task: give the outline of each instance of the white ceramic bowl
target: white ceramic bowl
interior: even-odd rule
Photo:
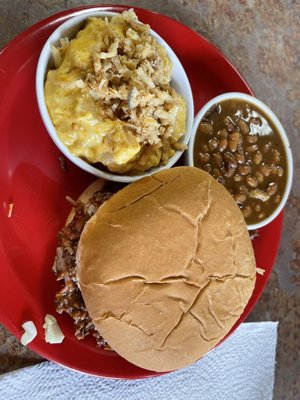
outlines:
[[[166,165],[153,168],[147,171],[134,175],[130,175],[104,172],[78,157],[71,154],[69,150],[60,140],[50,117],[45,103],[44,94],[44,84],[47,72],[52,61],[51,45],[59,45],[59,38],[67,37],[72,38],[77,32],[85,19],[94,16],[100,17],[111,16],[117,14],[112,12],[101,11],[101,8],[96,7],[92,9],[79,11],[76,17],[70,19],[58,27],[51,35],[46,42],[43,48],[38,61],[36,76],[36,89],[37,101],[41,117],[48,132],[54,142],[63,154],[76,165],[86,171],[96,176],[113,181],[122,182],[131,182],[166,168],[172,167],[182,155],[183,151],[177,151],[173,157],[171,157]],[[183,143],[188,144],[191,134],[193,124],[194,110],[193,98],[191,88],[186,74],[178,58],[170,47],[158,34],[151,30],[151,34],[165,49],[173,64],[172,85],[175,89],[186,101],[187,107],[186,133],[183,139]]]
[[[285,190],[281,200],[274,212],[268,217],[255,224],[249,224],[247,229],[251,230],[258,229],[266,225],[276,218],[285,206],[287,200],[292,186],[293,170],[293,161],[291,149],[287,135],[282,125],[277,117],[269,107],[261,101],[254,97],[243,93],[235,92],[230,92],[217,96],[204,105],[198,113],[195,119],[192,131],[192,133],[185,160],[189,166],[194,166],[194,144],[198,126],[207,111],[214,105],[226,100],[235,99],[239,99],[248,103],[262,110],[270,121],[273,123],[281,137],[285,150],[287,158],[287,178]]]

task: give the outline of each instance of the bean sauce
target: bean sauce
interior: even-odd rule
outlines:
[[[287,159],[285,149],[280,136],[275,127],[268,119],[262,110],[241,100],[227,100],[214,106],[206,113],[198,127],[194,148],[194,165],[208,172],[227,188],[240,208],[248,224],[255,224],[271,215],[278,205],[283,195],[287,180]]]

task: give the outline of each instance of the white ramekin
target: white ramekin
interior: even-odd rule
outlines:
[[[189,144],[185,159],[187,165],[194,166],[194,144],[197,131],[199,125],[206,112],[215,104],[221,103],[226,100],[235,99],[245,101],[263,111],[269,121],[271,121],[276,128],[282,140],[285,150],[287,158],[287,177],[285,190],[281,200],[274,212],[268,217],[255,224],[248,224],[248,230],[253,230],[258,229],[268,224],[276,218],[285,206],[287,200],[292,186],[293,170],[293,161],[291,149],[287,135],[282,125],[277,117],[271,109],[264,103],[253,96],[237,92],[229,92],[215,97],[203,106],[198,113],[195,118],[190,141]]]
[[[60,38],[66,37],[73,38],[86,18],[94,16],[99,17],[112,16],[117,14],[113,12],[101,11],[101,8],[96,7],[91,9],[79,11],[77,16],[68,20],[57,28],[51,35],[46,42],[41,52],[38,62],[36,74],[36,91],[37,101],[41,117],[50,136],[62,153],[71,161],[79,167],[88,172],[98,177],[117,182],[132,182],[142,177],[164,169],[172,167],[182,155],[183,151],[177,151],[173,157],[171,157],[166,165],[153,168],[147,171],[134,175],[119,174],[111,172],[109,173],[96,168],[82,159],[71,154],[68,148],[61,141],[58,136],[50,117],[45,103],[44,94],[44,86],[46,75],[52,60],[51,45],[58,45]],[[185,99],[187,107],[186,132],[182,142],[188,145],[192,130],[194,115],[194,106],[192,93],[189,81],[182,65],[174,52],[170,47],[158,34],[151,30],[151,34],[165,49],[173,64],[172,80],[171,84],[180,95]]]

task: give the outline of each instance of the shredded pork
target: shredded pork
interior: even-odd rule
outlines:
[[[59,231],[58,236],[58,244],[55,261],[53,266],[53,270],[57,278],[57,280],[61,282],[62,286],[61,290],[55,295],[55,303],[57,312],[61,314],[65,312],[73,318],[75,327],[75,335],[78,339],[82,339],[90,333],[94,336],[98,345],[109,349],[109,347],[96,329],[87,311],[79,289],[77,284],[76,275],[76,256],[77,246],[83,229],[86,223],[94,214],[103,203],[112,196],[113,191],[103,193],[97,192],[85,203],[77,202],[75,206],[75,213],[71,222]]]
[[[150,35],[149,25],[139,23],[133,9],[122,14],[127,25],[125,37],[120,37],[117,31],[112,29],[107,18],[104,41],[108,46],[107,50],[95,54],[93,60],[93,73],[88,74],[86,82],[90,96],[96,101],[104,117],[115,118],[116,116],[127,123],[127,127],[132,130],[142,144],[161,144],[161,138],[173,136],[179,107],[177,94],[170,84],[172,71],[172,64],[163,49],[158,47],[156,39]],[[179,135],[183,136],[184,132]]]

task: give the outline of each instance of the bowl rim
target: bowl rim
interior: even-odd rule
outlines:
[[[97,17],[113,16],[119,14],[118,12],[104,11],[101,7],[97,7],[81,10],[76,16],[69,19],[57,27],[48,38],[43,47],[39,56],[36,70],[35,87],[37,102],[40,115],[44,125],[50,137],[61,152],[72,162],[78,167],[91,174],[97,177],[116,182],[129,183],[167,168],[171,168],[179,159],[185,150],[176,150],[176,153],[169,159],[167,164],[158,166],[134,175],[121,174],[103,171],[97,168],[80,158],[71,154],[67,147],[59,138],[48,112],[44,97],[44,86],[45,78],[51,54],[50,48],[51,44],[58,41],[62,36],[63,31],[75,27],[80,24],[89,17]],[[163,38],[150,28],[150,34],[162,45],[173,62],[173,69],[175,62],[179,69],[181,86],[184,86],[186,91],[184,97],[187,111],[186,116],[186,131],[181,141],[188,146],[192,133],[194,118],[194,101],[191,86],[187,75],[182,64],[173,50]]]
[[[277,207],[270,216],[259,222],[254,224],[247,224],[248,230],[255,230],[267,225],[277,217],[283,209],[286,203],[291,190],[293,177],[293,158],[291,148],[287,134],[276,114],[262,101],[253,96],[239,92],[227,92],[213,98],[200,109],[195,118],[192,133],[187,152],[187,162],[189,166],[194,166],[194,159],[193,155],[194,145],[197,129],[203,117],[210,107],[211,108],[214,104],[231,99],[239,99],[247,101],[261,109],[272,122],[275,126],[281,138],[286,153],[287,161],[287,176],[285,190],[281,200]]]

